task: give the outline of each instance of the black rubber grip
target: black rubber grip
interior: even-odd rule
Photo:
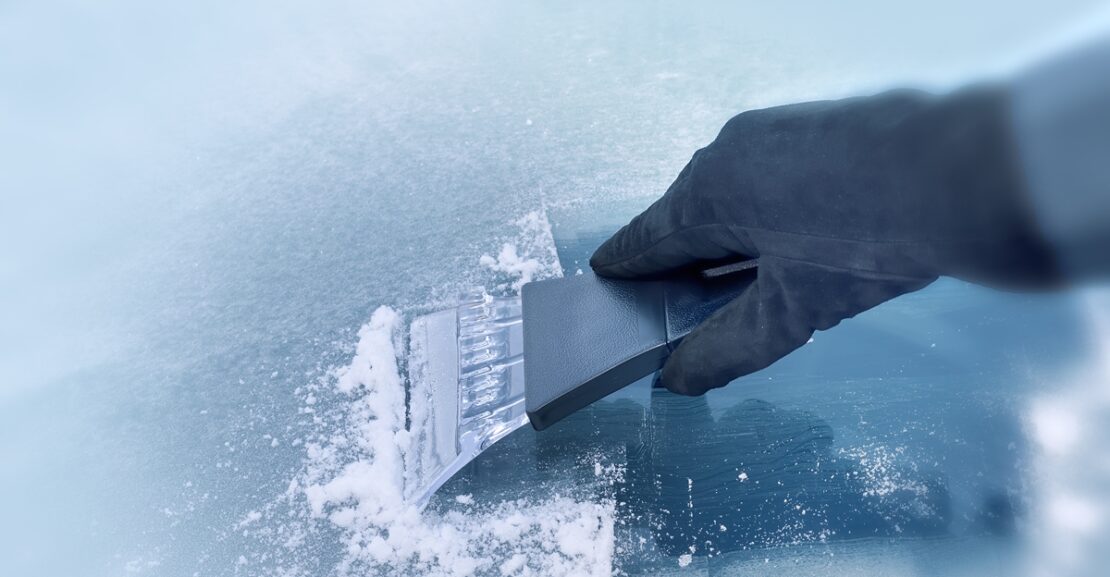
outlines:
[[[663,281],[631,281],[607,279],[587,273],[577,276],[527,283],[522,290],[523,301],[525,397],[526,411],[534,429],[541,430],[582,408],[660,369],[683,337],[699,323],[736,296],[752,281],[753,275],[729,275],[709,278],[693,276]]]

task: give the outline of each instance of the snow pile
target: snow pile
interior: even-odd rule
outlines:
[[[506,279],[498,285],[497,290],[518,293],[524,284],[538,279],[562,276],[549,221],[544,210],[530,212],[513,223],[521,230],[519,236],[511,242],[504,242],[496,257],[485,254],[480,257],[479,262],[482,266],[501,275]]]
[[[340,574],[499,575],[611,575],[613,549],[613,505],[555,496],[540,502],[515,501],[486,507],[471,506],[466,498],[458,500],[467,509],[439,514],[423,513],[402,501],[403,457],[410,443],[404,416],[404,387],[398,363],[401,316],[390,308],[380,307],[360,332],[356,352],[350,364],[333,372],[334,389],[346,397],[345,424],[324,442],[307,444],[308,459],[305,470],[290,490],[302,496],[309,507],[311,518],[339,531],[344,553],[336,568]]]

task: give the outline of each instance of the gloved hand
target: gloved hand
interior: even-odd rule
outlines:
[[[1033,227],[1008,126],[1006,92],[1002,87],[977,87],[941,97],[906,90],[840,101],[815,102],[747,112],[730,120],[711,144],[696,153],[663,197],[605,242],[590,259],[598,275],[621,278],[659,278],[683,269],[704,268],[723,261],[758,259],[757,278],[742,294],[699,325],[672,354],[661,375],[662,384],[673,392],[696,395],[768,366],[806,342],[815,330],[823,330],[892,298],[924,287],[943,274],[1008,288],[1055,282],[1054,258]]]

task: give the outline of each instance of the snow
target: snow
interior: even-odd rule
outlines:
[[[530,212],[513,223],[521,231],[517,238],[512,241],[503,243],[496,257],[485,254],[480,257],[479,264],[490,270],[503,275],[509,279],[498,287],[502,290],[510,290],[514,293],[518,293],[525,283],[547,277],[560,276],[561,272],[549,222],[544,210]]]
[[[492,270],[504,273],[515,278],[511,286],[518,291],[523,285],[531,281],[542,268],[542,264],[534,259],[527,259],[519,256],[517,246],[505,242],[496,258],[484,254],[480,259],[480,264]]]
[[[526,556],[522,554],[515,554],[500,565],[499,569],[501,574],[506,576],[519,574],[520,571],[525,568],[527,560]]]
[[[912,460],[905,459],[906,446],[890,447],[880,443],[869,443],[860,446],[839,450],[840,454],[853,460],[859,465],[853,475],[861,484],[863,496],[884,499],[907,493],[923,497],[929,492],[929,488],[903,468],[903,462],[908,461],[912,466]]]
[[[251,511],[236,525],[240,528],[242,528],[258,521],[262,518],[262,514],[258,511]]]

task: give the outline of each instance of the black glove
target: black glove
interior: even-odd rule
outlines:
[[[894,297],[923,288],[942,274],[1004,287],[1041,285],[1057,280],[1053,258],[1032,225],[1008,128],[1005,91],[997,87],[979,87],[941,97],[904,90],[871,97],[800,104],[742,113],[728,122],[712,144],[696,152],[666,194],[602,245],[590,260],[598,275],[621,278],[658,278],[682,270],[742,259],[758,259],[757,279],[737,298],[703,322],[679,345],[662,372],[661,383],[673,392],[696,395],[767,366],[808,341],[814,330],[823,330]]]

